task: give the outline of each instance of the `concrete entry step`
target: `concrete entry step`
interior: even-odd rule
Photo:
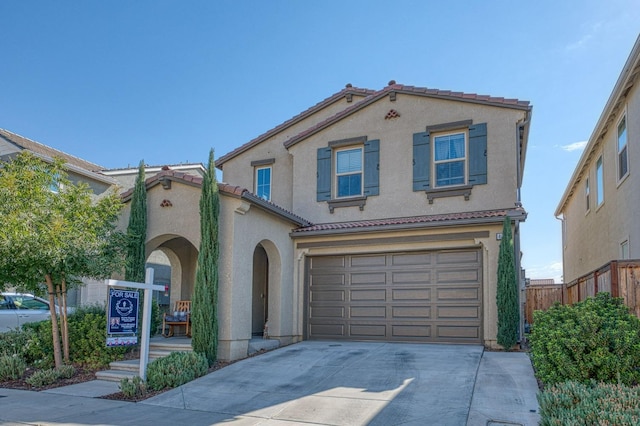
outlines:
[[[248,351],[248,355],[252,355],[262,350],[270,350],[275,349],[279,347],[279,341],[277,340],[258,338],[252,338],[249,342]]]
[[[138,375],[138,371],[133,371],[111,370],[106,370],[102,371],[95,372],[96,379],[100,380],[116,382],[120,382],[123,378],[127,378],[131,379]]]

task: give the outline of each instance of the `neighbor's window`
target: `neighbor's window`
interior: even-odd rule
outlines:
[[[436,186],[440,186],[461,185],[465,183],[466,158],[465,139],[465,133],[456,133],[442,136],[436,136],[434,139],[434,157]]]
[[[629,171],[627,143],[627,136],[626,115],[621,120],[618,125],[618,180],[620,180],[627,175],[628,171]]]
[[[597,199],[597,205],[599,206],[603,203],[604,199],[604,191],[603,168],[603,159],[601,155],[597,160],[596,167],[596,173],[597,195],[596,193]]]
[[[362,190],[363,152],[362,148],[353,148],[336,151],[336,187],[337,197],[346,197],[362,195]]]
[[[256,169],[256,174],[255,178],[256,186],[256,195],[261,198],[270,202],[271,198],[271,181],[272,167],[261,167]]]
[[[586,207],[586,211],[589,211],[590,207],[590,185],[589,178],[586,178],[585,185],[585,193]]]
[[[628,240],[626,240],[621,243],[620,248],[621,259],[629,259],[629,244]]]

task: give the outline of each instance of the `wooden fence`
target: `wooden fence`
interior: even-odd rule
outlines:
[[[600,292],[609,292],[615,297],[622,297],[625,303],[636,316],[640,317],[640,260],[627,260],[623,261],[612,261],[598,269],[567,284],[547,285],[538,285],[526,287],[525,317],[526,323],[533,324],[533,311],[547,309],[556,302],[563,304],[572,304],[593,296]]]

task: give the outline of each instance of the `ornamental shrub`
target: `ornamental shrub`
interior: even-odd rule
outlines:
[[[134,376],[132,379],[126,378],[121,379],[119,387],[121,391],[126,397],[131,398],[139,398],[143,397],[146,393],[146,385],[139,376]]]
[[[29,385],[36,387],[43,387],[55,383],[57,380],[65,378],[70,378],[74,375],[76,371],[74,366],[69,365],[64,365],[59,368],[55,368],[40,370],[37,371],[25,380]]]
[[[600,293],[594,298],[589,298],[573,305],[554,305],[547,312],[539,311],[534,312],[534,322],[531,337],[531,353],[537,377],[548,385],[570,380],[587,384],[592,379],[602,382],[619,383],[631,385],[640,383],[640,320],[631,314],[620,298],[613,298],[607,293]]]
[[[20,379],[23,375],[26,370],[26,364],[22,358],[18,355],[0,355],[0,381],[9,380],[13,380]]]
[[[208,369],[208,361],[204,355],[194,352],[175,352],[166,357],[155,360],[148,365],[147,370],[147,388],[151,390],[159,390],[176,387],[186,383],[206,374]]]
[[[544,426],[559,425],[565,426],[592,425],[611,425],[630,426],[640,424],[640,387],[629,387],[622,385],[597,383],[583,384],[575,382],[564,382],[556,385],[538,394],[541,419],[540,425]]]

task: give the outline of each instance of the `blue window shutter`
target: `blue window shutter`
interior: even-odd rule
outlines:
[[[379,195],[379,148],[380,140],[371,140],[364,143],[364,195],[367,196]]]
[[[469,126],[469,179],[468,183],[471,185],[487,184],[487,123],[480,123]]]
[[[328,148],[319,148],[317,151],[317,201],[327,201],[331,199],[331,159],[332,149],[327,147]]]
[[[413,191],[424,191],[430,189],[430,153],[430,136],[429,132],[422,132],[413,134]]]

